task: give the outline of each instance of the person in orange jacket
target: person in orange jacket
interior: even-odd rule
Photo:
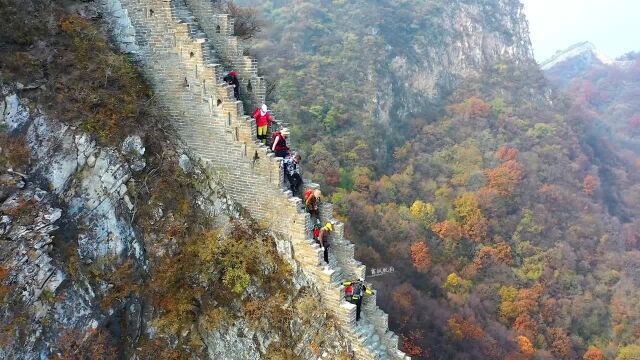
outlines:
[[[262,143],[266,145],[267,141],[267,137],[268,129],[272,122],[274,121],[269,112],[267,105],[263,104],[261,108],[257,108],[254,113],[253,116],[256,122],[257,132],[257,137]]]

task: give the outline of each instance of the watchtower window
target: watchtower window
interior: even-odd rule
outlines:
[[[217,105],[218,107],[222,105],[222,100],[220,99],[217,100]]]
[[[149,9],[149,16],[153,16],[154,14],[154,10],[153,9]]]
[[[250,80],[249,79],[247,86],[247,90],[250,92],[252,92],[252,85]]]
[[[190,52],[190,58],[193,58],[195,56],[194,52]]]
[[[219,25],[217,25],[216,28],[216,33],[221,33],[221,29]]]

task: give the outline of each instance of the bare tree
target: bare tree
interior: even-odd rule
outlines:
[[[234,26],[234,33],[243,40],[247,40],[252,38],[258,34],[262,30],[263,24],[259,19],[257,9],[253,7],[240,7],[231,0],[227,2],[227,10],[230,15],[232,15],[235,21]]]
[[[272,103],[276,101],[276,89],[277,85],[276,81],[273,81],[269,79],[265,78],[266,88],[265,97],[265,101],[270,102]]]

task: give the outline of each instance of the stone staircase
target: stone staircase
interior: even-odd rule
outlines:
[[[282,159],[276,157],[256,139],[255,123],[245,112],[243,102],[235,100],[232,88],[221,80],[228,70],[223,63],[237,71],[241,82],[241,92],[247,95],[243,100],[250,107],[264,102],[264,81],[258,74],[256,61],[242,54],[239,40],[233,34],[233,21],[227,14],[220,14],[212,0],[102,0],[105,8],[120,31],[114,32],[126,35],[126,48],[134,52],[141,62],[141,67],[183,141],[219,174],[228,193],[257,219],[266,222],[274,232],[290,242],[294,259],[321,292],[322,301],[333,314],[343,331],[349,339],[357,359],[409,359],[398,348],[398,337],[388,330],[388,316],[375,304],[375,294],[364,298],[362,319],[356,324],[355,305],[343,301],[344,288],[340,285],[342,281],[365,277],[366,267],[354,259],[354,245],[344,238],[344,225],[332,218],[332,204],[324,204],[321,211],[323,219],[335,223],[329,266],[324,265],[322,250],[311,238],[311,219],[302,207],[302,201],[283,188]]]

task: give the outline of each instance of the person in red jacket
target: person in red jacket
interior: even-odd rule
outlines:
[[[257,137],[262,143],[266,145],[267,141],[267,135],[268,129],[271,124],[273,120],[269,112],[266,104],[262,104],[261,108],[257,108],[254,113],[253,116],[256,122],[257,132]]]
[[[289,153],[289,149],[287,145],[287,138],[289,135],[289,131],[287,128],[283,128],[282,130],[274,132],[272,135],[272,140],[273,142],[272,149],[275,153],[276,157],[286,158]]]

